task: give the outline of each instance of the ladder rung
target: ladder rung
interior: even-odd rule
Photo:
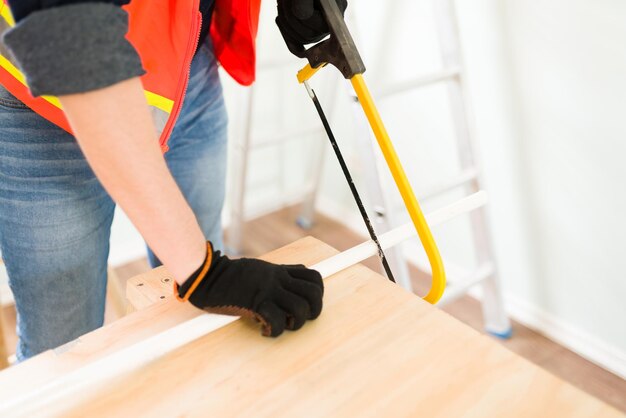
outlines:
[[[468,169],[463,171],[456,177],[440,184],[434,185],[422,192],[418,193],[418,201],[425,201],[462,186],[476,179],[478,175],[478,170],[474,169]],[[399,202],[397,206],[394,205],[394,210],[398,211],[405,210],[405,206]]]
[[[492,262],[486,262],[475,270],[467,277],[460,279],[455,283],[451,284],[447,287],[441,300],[439,301],[438,306],[442,306],[455,300],[461,296],[465,295],[470,288],[480,283],[491,276],[495,273],[495,268]]]
[[[429,214],[427,218],[427,222],[431,227],[442,223],[464,214],[469,213],[485,206],[488,200],[487,193],[483,191],[479,191],[457,201]],[[383,248],[388,248],[412,238],[417,238],[417,234],[413,222],[408,222],[387,232],[379,236],[379,241]]]
[[[493,275],[495,272],[495,265],[491,262],[485,262],[477,268],[471,271],[460,267],[450,262],[446,262],[445,266],[448,279],[448,284],[442,298],[436,305],[441,306],[454,300],[467,293],[467,290]],[[423,260],[419,259],[417,260],[410,260],[409,263],[413,265],[426,274],[432,274],[431,269],[429,264]]]
[[[452,67],[440,71],[411,80],[388,86],[378,91],[376,95],[378,99],[385,99],[398,94],[406,93],[412,90],[429,85],[448,80],[457,77],[460,73],[460,67]]]
[[[478,175],[478,170],[474,168],[464,170],[457,176],[445,182],[432,186],[428,188],[423,192],[419,193],[420,199],[425,200],[434,197],[462,186],[476,179]]]
[[[492,263],[486,262],[478,268],[473,270],[469,270],[454,263],[446,260],[445,264],[445,268],[448,278],[448,286],[450,287],[454,286],[458,283],[462,283],[472,279],[474,277],[480,272],[487,268]],[[427,260],[423,257],[417,257],[409,260],[408,262],[418,269],[426,274],[432,275],[431,267]]]
[[[298,139],[321,132],[321,127],[313,127],[303,130],[302,129],[290,132],[280,134],[273,137],[268,137],[253,141],[252,142],[252,148],[260,148],[270,146],[277,145],[283,142],[290,141]]]

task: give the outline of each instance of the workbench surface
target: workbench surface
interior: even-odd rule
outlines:
[[[617,411],[509,351],[368,269],[359,264],[325,280],[324,311],[318,320],[307,323],[299,332],[288,332],[276,339],[261,337],[258,324],[239,320],[193,342],[140,369],[83,391],[46,407],[37,416],[57,415],[82,417],[143,416],[233,416],[258,417],[295,416],[460,417],[597,417],[622,416]],[[168,297],[55,351],[50,351],[0,373],[0,403],[65,373],[198,315],[199,311]],[[314,264],[336,253],[334,249],[312,238],[305,238],[264,257],[273,262]],[[163,270],[150,273],[167,276]]]

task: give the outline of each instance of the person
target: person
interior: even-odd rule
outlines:
[[[238,81],[245,85],[254,81],[255,43],[260,0],[101,0],[4,0],[0,14],[4,32],[0,52],[0,247],[16,302],[18,343],[17,357],[20,361],[63,344],[103,325],[110,229],[116,204],[120,205],[147,242],[151,265],[163,264],[174,277],[176,297],[206,311],[252,317],[261,323],[263,336],[279,336],[284,329],[296,330],[321,313],[324,288],[320,274],[301,265],[278,265],[255,259],[232,260],[223,255],[220,217],[225,191],[227,118],[218,71],[218,61]],[[285,39],[303,45],[320,40],[329,32],[316,0],[278,0],[277,23]],[[346,0],[336,0],[344,12]]]

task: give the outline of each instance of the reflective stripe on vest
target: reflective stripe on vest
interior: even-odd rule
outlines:
[[[56,97],[46,96],[35,98],[29,93],[25,77],[19,69],[2,42],[0,42],[0,83],[17,98],[39,114],[46,114],[46,118],[64,129],[69,131],[69,125],[61,108],[60,102]],[[3,33],[15,24],[10,10],[5,0],[0,5],[0,33]]]
[[[150,0],[150,7],[161,2],[162,9],[168,12],[155,18],[146,18],[145,7],[137,12],[137,16],[130,15],[134,10],[129,6],[129,21],[135,21],[137,27],[129,31],[128,39],[138,51],[147,74],[142,77],[146,99],[150,107],[155,127],[160,137],[160,144],[163,151],[167,151],[167,142],[180,108],[176,102],[182,103],[188,77],[188,70],[197,42],[198,35],[192,31],[199,31],[199,23],[198,0],[181,2],[187,6],[178,8],[179,14],[185,14],[186,19],[180,19],[181,24],[175,25],[178,29],[177,33],[162,31],[179,39],[186,38],[183,46],[179,40],[174,48],[152,48],[154,42],[146,42],[147,38],[151,37],[155,27],[167,27],[170,20],[171,4],[175,0]],[[11,55],[4,46],[0,44],[0,83],[19,100],[42,116],[70,133],[71,129],[57,97],[49,96],[33,97],[30,93],[25,76],[18,68]],[[4,32],[15,24],[8,6],[5,0],[0,6],[0,31]],[[148,71],[155,61],[168,62],[167,58],[172,60],[159,71]],[[156,42],[172,45],[172,39],[166,39],[154,36]],[[162,54],[164,60],[157,59],[157,54]],[[132,4],[147,4],[146,2],[136,1]],[[135,39],[131,39],[131,32],[135,35]],[[175,11],[172,20],[176,21]],[[141,52],[148,49],[146,53]]]
[[[201,15],[199,11],[199,0],[134,0],[123,8],[129,13],[129,29],[127,38],[137,51],[147,73],[141,77],[147,101],[151,109],[156,129],[160,136],[160,144],[163,151],[167,151],[167,142],[182,106],[189,76],[189,68],[198,44],[201,25]],[[257,34],[260,0],[217,0],[211,27],[211,35],[214,41],[216,56],[226,71],[241,84],[248,85],[255,80],[255,39]],[[0,45],[0,83],[19,100],[43,117],[71,133],[70,128],[58,98],[50,96],[33,97],[30,93],[26,80],[4,45]],[[0,33],[15,25],[6,0],[0,2]]]

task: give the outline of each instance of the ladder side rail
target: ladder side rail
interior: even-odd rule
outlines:
[[[352,101],[351,107],[355,129],[355,138],[358,157],[363,167],[363,182],[366,186],[364,195],[367,202],[366,209],[374,223],[378,234],[385,233],[400,225],[393,209],[393,200],[391,194],[392,188],[381,174],[386,171],[387,167],[381,155],[377,153],[378,147],[370,126],[354,90],[346,86],[348,94]],[[397,283],[407,290],[413,292],[413,288],[407,261],[404,255],[404,243],[399,243],[398,245],[387,249],[385,254]],[[351,20],[352,34],[355,39],[359,40],[361,32],[361,23],[358,17],[358,10],[352,8],[346,18]],[[387,21],[392,20],[399,10],[395,2],[385,9]],[[389,51],[383,47],[383,42],[378,56],[387,55]],[[377,62],[390,62],[390,60],[381,59]]]
[[[468,96],[465,86],[465,72],[462,64],[457,19],[452,0],[433,0],[437,21],[438,33],[441,46],[443,63],[445,67],[453,67],[461,69],[457,78],[447,81],[448,94],[456,130],[461,168],[465,170],[477,169],[477,175],[467,186],[469,193],[480,191],[481,175],[476,149],[475,138],[469,115],[468,103],[464,98]],[[486,277],[482,282],[482,305],[485,328],[488,332],[501,337],[508,337],[511,333],[511,325],[505,310],[498,276],[494,268],[494,273]],[[495,263],[485,208],[481,209],[470,214],[473,238],[475,245],[477,262],[479,266],[489,262]]]
[[[376,230],[380,234],[390,231],[398,224],[394,211],[388,209],[393,207],[389,191],[393,189],[387,183],[381,174],[386,167],[381,156],[376,153],[377,146],[373,137],[370,126],[355,96],[352,106],[356,129],[356,146],[363,169],[363,181],[366,186],[365,196],[368,202],[368,210],[371,218],[375,220]],[[397,283],[407,290],[413,292],[408,266],[404,254],[404,245],[401,243],[396,246],[387,250],[386,255]]]
[[[320,137],[315,142],[313,146],[313,154],[309,166],[309,181],[306,186],[304,199],[301,205],[300,214],[297,220],[297,224],[304,229],[308,229],[312,227],[315,221],[315,209],[323,174],[324,167],[324,163],[328,147],[328,142],[322,128],[320,128]],[[338,74],[333,74],[332,91],[334,95],[328,107],[328,113],[331,120],[336,108],[337,102],[337,92],[339,85],[342,80]]]
[[[242,109],[238,114],[238,121],[236,125],[240,127],[235,134],[235,138],[233,150],[232,166],[230,171],[231,175],[230,197],[229,201],[230,205],[230,217],[226,245],[227,252],[233,255],[239,255],[242,251],[243,222],[245,221],[245,193],[246,187],[248,158],[250,147],[253,112],[254,92],[254,85],[243,90],[240,98],[241,106],[238,108]]]

